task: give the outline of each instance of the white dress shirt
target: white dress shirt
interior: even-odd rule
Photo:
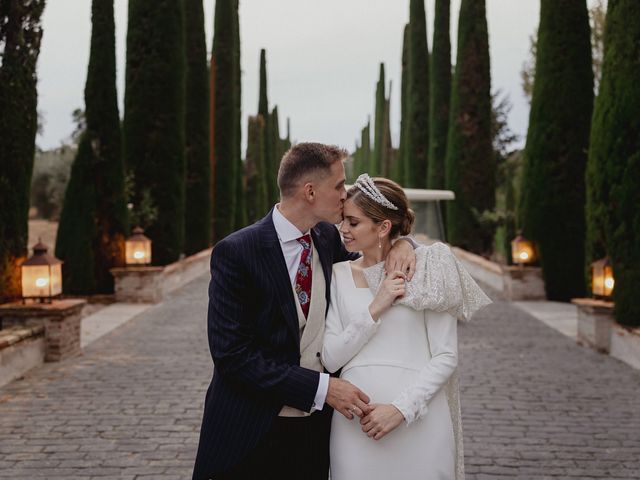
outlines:
[[[290,278],[292,287],[294,287],[297,272],[303,249],[302,245],[296,240],[300,237],[306,234],[310,234],[310,231],[302,232],[285,217],[279,210],[279,204],[277,204],[273,210],[272,218],[276,232],[278,236],[280,244]],[[329,383],[329,375],[325,373],[320,373],[319,382],[316,393],[312,410],[322,410],[325,402]]]

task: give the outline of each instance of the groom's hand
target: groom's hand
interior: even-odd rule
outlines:
[[[412,278],[415,272],[416,264],[416,257],[413,244],[411,243],[409,239],[402,238],[394,243],[385,261],[385,271],[389,274],[395,271],[401,271],[406,275],[407,281],[411,281]]]
[[[362,417],[369,412],[368,404],[370,400],[366,394],[349,382],[345,380],[331,377],[329,380],[329,385],[326,400],[328,404],[343,415],[349,420],[353,419],[355,415]]]

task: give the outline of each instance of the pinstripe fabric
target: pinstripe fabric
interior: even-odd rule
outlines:
[[[300,347],[298,319],[289,276],[270,212],[266,217],[254,224],[230,235],[216,245],[211,256],[211,280],[209,288],[208,331],[209,346],[215,367],[212,381],[207,391],[199,445],[193,475],[193,480],[210,479],[214,474],[226,471],[243,460],[269,429],[283,404],[305,411],[311,410],[318,383],[318,373],[299,366]],[[335,226],[321,222],[312,229],[313,240],[319,256],[326,283],[326,301],[328,307],[332,264],[355,256],[345,250]]]

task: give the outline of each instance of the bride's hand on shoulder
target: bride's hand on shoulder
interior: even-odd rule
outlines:
[[[382,282],[374,299],[369,307],[369,311],[374,321],[377,321],[380,316],[388,309],[397,298],[404,296],[405,292],[405,274],[400,271],[394,271]]]
[[[365,416],[361,418],[360,422],[362,426],[362,430],[368,437],[379,440],[394,429],[404,421],[404,417],[400,411],[392,404],[369,404],[369,413]]]

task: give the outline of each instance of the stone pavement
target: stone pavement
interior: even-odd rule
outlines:
[[[174,294],[172,299],[148,310],[88,346],[82,357],[44,366],[0,389],[0,479],[189,479],[197,444],[203,400],[212,370],[206,338],[206,277],[201,277]],[[467,479],[516,478],[520,479],[593,478],[622,479],[640,478],[640,372],[610,357],[587,350],[509,303],[497,302],[478,314],[472,323],[460,326],[461,376]]]
[[[576,345],[574,341],[509,303],[497,301],[459,329],[461,357],[461,395],[467,479],[478,480],[501,478],[536,479],[573,478],[586,479],[640,479],[640,372],[613,358]]]

